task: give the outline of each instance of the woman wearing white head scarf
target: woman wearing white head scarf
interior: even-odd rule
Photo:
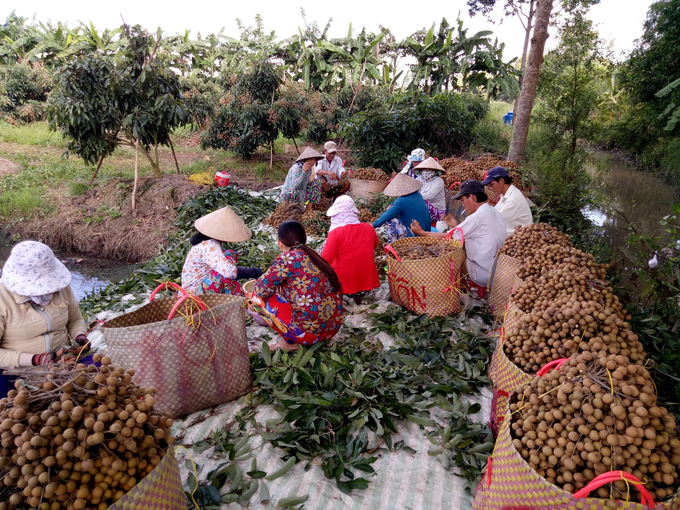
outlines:
[[[3,268],[0,280],[0,367],[11,368],[44,364],[58,357],[69,348],[72,340],[80,346],[88,345],[86,325],[81,314],[77,300],[70,286],[71,275],[67,268],[55,257],[51,249],[43,243],[32,241],[25,241],[15,245]]]
[[[361,296],[371,290],[380,286],[379,278],[374,259],[374,251],[378,244],[378,238],[372,225],[365,223],[361,223],[358,217],[359,212],[351,197],[345,195],[338,197],[326,214],[332,219],[328,237],[321,255],[331,264],[342,284],[344,294],[353,297],[357,304],[361,304]]]
[[[445,184],[441,176],[445,171],[434,158],[430,157],[413,168],[417,180],[423,183],[420,192],[426,202],[430,215],[431,222],[441,221],[446,213],[446,197]]]

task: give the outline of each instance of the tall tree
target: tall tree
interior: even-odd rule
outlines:
[[[529,125],[541,67],[543,60],[545,44],[548,37],[548,29],[550,21],[550,17],[553,7],[553,0],[537,0],[536,16],[534,32],[531,41],[531,49],[521,91],[508,157],[510,161],[518,161],[523,158],[529,129]]]
[[[505,0],[504,9],[506,16],[516,15],[521,23],[524,30],[524,41],[520,64],[519,89],[521,90],[526,63],[528,50],[532,32],[536,7],[536,0]],[[473,17],[476,13],[480,12],[488,18],[491,12],[499,0],[468,0],[469,14]],[[513,111],[515,114],[519,100],[519,94],[514,103]]]

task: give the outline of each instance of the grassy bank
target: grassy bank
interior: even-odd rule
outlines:
[[[159,152],[163,179],[154,177],[146,157],[140,157],[140,180],[137,195],[138,210],[134,215],[131,210],[135,157],[133,148],[121,147],[105,160],[94,181],[90,184],[95,169],[78,158],[65,153],[65,144],[60,135],[49,130],[45,121],[16,126],[0,122],[0,157],[16,164],[0,166],[7,169],[0,177],[0,223],[4,232],[14,240],[29,238],[44,240],[54,248],[95,256],[135,262],[146,260],[158,253],[158,247],[173,230],[174,208],[200,192],[205,184],[211,182],[215,172],[224,171],[231,174],[231,181],[243,187],[259,189],[271,187],[282,183],[290,165],[297,156],[294,146],[282,138],[276,142],[273,169],[269,169],[269,151],[258,152],[249,160],[242,160],[226,150],[201,150],[197,135],[185,129],[174,141],[181,176],[177,175],[175,161],[169,149],[161,148]]]

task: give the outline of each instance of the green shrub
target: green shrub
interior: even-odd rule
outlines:
[[[89,188],[87,184],[79,182],[71,182],[69,184],[70,194],[73,196],[80,196],[84,195],[88,192]]]
[[[44,103],[52,86],[52,78],[46,69],[24,64],[13,64],[11,65],[0,66],[0,116],[6,116],[18,121],[29,122],[43,119],[45,115],[45,108]]]
[[[488,113],[489,105],[480,97],[469,94],[447,93],[430,96],[422,92],[417,91],[405,93],[397,93],[390,96],[385,100],[372,103],[367,109],[352,116],[341,124],[342,133],[356,152],[361,165],[377,167],[386,170],[396,169],[403,160],[405,155],[415,148],[420,147],[438,157],[446,157],[465,153],[474,139],[473,128]]]

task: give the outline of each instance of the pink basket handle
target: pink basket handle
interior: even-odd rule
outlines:
[[[562,359],[555,360],[550,362],[545,365],[538,371],[537,375],[542,377],[547,373],[554,368],[558,371],[564,363],[564,362],[568,360],[567,358],[560,358]]]
[[[453,235],[453,234],[456,230],[460,231],[461,239],[461,245],[464,245],[464,234],[461,228],[459,227],[455,227],[448,233],[446,237],[447,239],[451,239]]]
[[[173,282],[163,282],[153,291],[149,299],[151,303],[158,292],[170,288],[176,290],[182,294],[171,310],[168,316],[168,320],[172,320],[180,306],[188,299],[191,298],[199,307],[200,311],[206,311],[208,308],[206,304],[201,300],[190,294],[187,291],[177,284]]]
[[[154,290],[150,296],[149,301],[153,301],[157,293],[170,288],[177,291],[181,293],[184,298],[188,295],[187,291],[177,284],[173,282],[163,282]]]
[[[453,183],[452,183],[450,187],[449,186],[449,190],[451,190],[456,186],[460,186],[461,184],[461,182],[457,181]]]
[[[641,492],[641,503],[653,509],[655,505],[653,498],[649,492],[644,486],[640,480],[633,475],[624,471],[610,471],[595,478],[586,486],[574,494],[574,498],[579,499],[587,497],[591,491],[601,487],[609,483],[619,480],[625,479],[633,483]]]
[[[384,250],[387,255],[388,253],[388,252],[393,254],[397,261],[401,262],[401,260],[395,249],[390,245],[389,244],[384,247]]]

